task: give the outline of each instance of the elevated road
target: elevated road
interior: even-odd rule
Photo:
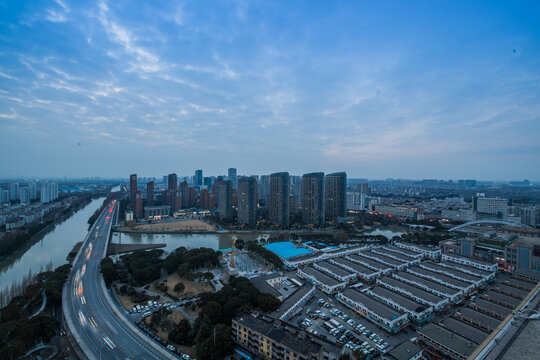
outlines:
[[[120,360],[131,359],[177,359],[177,357],[149,338],[139,329],[126,318],[126,312],[114,304],[106,288],[99,268],[100,262],[106,254],[112,223],[117,215],[117,203],[113,200],[103,211],[88,234],[73,262],[73,266],[63,290],[62,310],[67,331],[81,358],[86,359],[116,359]]]

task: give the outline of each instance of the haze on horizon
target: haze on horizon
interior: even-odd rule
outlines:
[[[184,177],[198,168],[211,175],[224,174],[229,166],[238,168],[238,174],[266,174],[282,170],[296,175],[313,171],[347,171],[350,178],[421,178],[499,180],[540,180],[540,6],[539,2],[448,1],[320,2],[210,1],[106,1],[0,1],[0,177],[33,176],[49,177],[78,176],[126,177],[134,172],[144,176],[158,176],[176,172]]]

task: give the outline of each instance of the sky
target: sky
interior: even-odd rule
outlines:
[[[500,180],[540,179],[540,1],[218,1],[52,0],[46,1],[0,0],[0,177],[63,177],[82,176],[127,177],[130,173],[158,177],[173,172],[185,177],[203,168],[205,176],[225,174],[228,167],[238,167],[238,173],[246,175],[288,171],[292,174],[346,171],[349,178],[416,178]]]

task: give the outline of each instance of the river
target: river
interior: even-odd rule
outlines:
[[[38,241],[32,245],[21,249],[0,263],[0,289],[10,286],[15,281],[19,282],[28,274],[30,270],[34,273],[39,273],[41,269],[45,269],[48,264],[52,263],[53,269],[68,262],[65,258],[77,242],[83,241],[88,232],[88,219],[102,204],[105,198],[101,197],[93,200],[83,208],[66,220],[56,225],[52,231],[48,232]]]

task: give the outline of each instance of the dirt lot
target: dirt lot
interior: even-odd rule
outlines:
[[[178,274],[175,273],[169,276],[167,280],[168,292],[176,296],[183,297],[192,296],[197,295],[204,292],[210,292],[214,290],[211,285],[207,283],[198,283],[184,279],[179,277]],[[178,294],[174,292],[174,286],[179,282],[181,282],[185,285],[185,289],[182,293]],[[167,295],[155,288],[153,283],[149,289],[161,294]]]
[[[147,224],[137,225],[132,227],[126,228],[131,230],[152,231],[215,231],[216,229],[211,225],[200,220],[181,220],[177,221]]]
[[[160,337],[164,339],[169,343],[181,349],[183,353],[186,353],[193,357],[196,357],[196,352],[192,347],[184,346],[173,343],[168,340],[168,333],[171,329],[166,329],[164,330],[160,327],[156,327],[157,329],[156,334]],[[173,324],[177,324],[183,317],[180,312],[174,309],[171,314],[167,316],[167,320],[172,320]],[[146,317],[144,321],[145,325],[148,326],[152,323],[150,317]]]

